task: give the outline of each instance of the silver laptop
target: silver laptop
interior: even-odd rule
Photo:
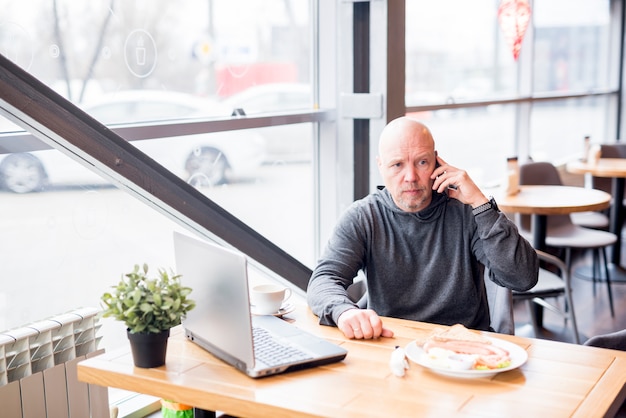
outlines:
[[[176,268],[183,284],[192,288],[191,298],[196,302],[196,307],[188,313],[182,324],[187,338],[219,358],[254,378],[341,361],[348,354],[345,349],[302,330],[286,321],[271,315],[259,316],[251,314],[248,285],[247,260],[244,254],[223,247],[174,232],[174,243]]]

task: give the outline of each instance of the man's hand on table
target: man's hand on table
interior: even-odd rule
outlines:
[[[382,337],[393,337],[394,334],[392,330],[383,327],[382,321],[376,312],[370,309],[360,309],[354,308],[346,311],[341,314],[338,319],[337,325],[347,338],[362,339],[372,339]]]

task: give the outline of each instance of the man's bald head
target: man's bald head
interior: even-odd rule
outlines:
[[[430,177],[436,166],[437,158],[434,141],[431,132],[422,122],[406,117],[401,117],[390,122],[382,131],[379,143],[379,154],[377,158],[378,167],[386,187],[398,207],[406,212],[415,212],[421,210],[430,204],[432,196],[432,189],[433,181]]]
[[[426,147],[430,146],[434,152],[435,144],[431,133],[428,127],[422,123],[414,119],[407,117],[400,117],[393,120],[387,124],[381,133],[379,141],[379,155],[382,156],[386,150],[395,148],[399,142],[405,141],[409,138],[417,138]]]

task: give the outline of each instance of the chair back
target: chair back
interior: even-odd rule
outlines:
[[[535,311],[536,306],[548,309],[563,316],[567,320],[569,320],[573,335],[573,339],[576,344],[580,343],[580,337],[578,331],[574,306],[574,301],[571,294],[570,275],[569,270],[565,262],[553,255],[540,250],[536,250],[541,266],[539,270],[537,284],[532,288],[526,291],[513,291],[513,301],[526,301],[528,305],[534,332],[536,337],[542,335],[541,325],[538,321]],[[548,300],[565,295],[565,303],[555,303]]]
[[[513,306],[513,300],[512,291],[493,282],[489,277],[490,276],[489,269],[484,268],[484,279],[490,315],[491,326],[496,332],[505,334],[514,335],[515,329]]]
[[[520,166],[520,185],[561,185],[563,184],[559,173],[557,169],[552,163],[546,162],[528,162]],[[547,219],[547,230],[573,224],[569,215],[550,215]],[[531,231],[531,224],[530,215],[520,215],[519,220],[520,227],[526,231]]]
[[[584,343],[584,345],[626,351],[626,329],[618,331],[592,337]]]
[[[626,158],[626,144],[601,144],[601,158]],[[612,178],[608,178],[602,177],[592,176],[591,184],[592,188],[601,190],[606,192],[612,195]]]

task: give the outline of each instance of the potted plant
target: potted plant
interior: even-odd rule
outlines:
[[[135,366],[144,368],[157,367],[165,364],[166,347],[171,328],[180,324],[182,319],[189,311],[195,307],[195,302],[187,297],[193,289],[181,285],[180,275],[160,269],[157,276],[153,278],[148,277],[148,264],[141,266],[135,265],[133,271],[124,275],[118,284],[113,286],[113,291],[104,293],[101,297],[103,308],[103,317],[112,317],[125,323]]]

